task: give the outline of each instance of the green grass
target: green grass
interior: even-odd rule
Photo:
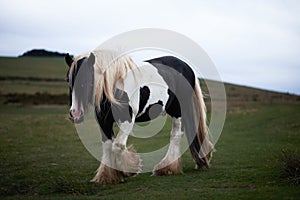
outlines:
[[[5,81],[1,81],[0,95],[1,94],[5,94],[16,93],[20,94],[24,93],[29,94],[41,93],[58,94],[68,94],[69,90],[68,89],[68,84],[65,82],[55,82],[39,81],[19,80],[3,80]]]
[[[43,78],[60,79],[64,79],[66,75],[67,70],[67,66],[64,62],[64,58],[58,58],[36,57],[26,57],[14,58],[0,57],[0,77],[23,77],[27,78],[30,77]]]
[[[130,178],[124,183],[110,186],[101,186],[89,182],[98,166],[98,161],[89,154],[82,145],[72,124],[66,120],[67,107],[39,108],[4,106],[0,106],[1,133],[0,137],[1,145],[0,157],[1,161],[0,172],[0,189],[1,195],[11,198],[38,198],[69,199],[78,198],[82,199],[99,198],[152,198],[156,199],[175,198],[231,199],[252,198],[297,198],[300,194],[299,188],[288,184],[280,178],[281,170],[279,160],[282,149],[297,149],[300,144],[300,111],[300,105],[278,104],[276,105],[257,105],[254,112],[242,113],[238,112],[229,114],[222,134],[216,147],[217,151],[214,155],[211,170],[197,171],[193,169],[194,165],[188,151],[183,155],[184,174],[180,175],[161,177],[150,177],[149,173],[141,174],[136,177]],[[154,142],[163,145],[168,142],[169,134],[169,128],[165,127],[159,137],[148,139],[142,145],[149,149]]]
[[[0,94],[25,94],[45,93],[52,94],[67,94],[68,90],[67,83],[62,81],[65,79],[68,68],[64,62],[64,58],[31,57],[11,58],[4,57],[0,57],[0,79],[0,85]],[[52,81],[47,81],[47,79],[52,79]],[[31,80],[36,78],[39,80]]]

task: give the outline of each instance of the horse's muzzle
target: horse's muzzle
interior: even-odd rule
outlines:
[[[76,124],[78,124],[84,121],[84,115],[82,111],[81,111],[79,116],[73,116],[72,111],[70,111],[69,116],[69,120]]]

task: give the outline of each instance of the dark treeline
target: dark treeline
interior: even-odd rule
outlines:
[[[20,57],[64,57],[65,55],[65,53],[62,53],[50,51],[43,49],[35,49],[28,51],[19,56]]]

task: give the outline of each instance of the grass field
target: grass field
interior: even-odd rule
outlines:
[[[41,93],[58,94],[67,94],[69,90],[68,89],[65,82],[59,81],[48,82],[46,81],[40,81],[20,80],[4,80],[6,81],[1,81],[1,93],[4,94],[15,93],[20,94],[24,93],[29,94]]]
[[[101,186],[89,182],[98,166],[99,162],[89,154],[82,144],[73,125],[67,119],[68,105],[45,105],[37,106],[11,103],[5,104],[5,95],[0,97],[0,199],[135,199],[252,199],[299,199],[300,195],[299,185],[292,185],[283,175],[282,150],[299,151],[300,141],[300,97],[287,94],[283,94],[226,84],[226,90],[228,97],[228,111],[225,126],[221,136],[216,146],[217,151],[214,155],[211,170],[196,171],[189,152],[183,154],[183,162],[184,174],[180,175],[160,177],[150,177],[151,173],[146,173],[127,179],[124,184]],[[1,80],[0,94],[21,93],[33,94],[44,91],[53,94],[67,93],[66,86],[60,81],[34,81],[25,79],[31,77],[58,79],[65,76],[66,69],[60,59],[30,58],[0,58],[0,67],[1,77],[23,77],[24,79]],[[168,121],[160,136],[142,141],[143,146],[131,137],[129,143],[134,143],[139,150],[151,149],[154,143],[159,146],[167,143],[169,139],[170,122]]]
[[[59,79],[63,79],[65,78],[67,66],[63,64],[65,63],[63,58],[55,58],[23,57],[17,58],[3,57],[1,58],[0,59],[0,71],[1,77],[29,77],[42,78]]]

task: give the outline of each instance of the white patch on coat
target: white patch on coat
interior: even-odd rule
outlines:
[[[122,147],[126,148],[127,139],[132,130],[135,119],[137,115],[139,109],[140,93],[140,88],[146,86],[149,88],[150,92],[149,98],[143,110],[140,114],[141,115],[146,111],[147,107],[160,101],[162,102],[163,106],[162,114],[164,112],[166,104],[169,98],[168,90],[168,86],[167,84],[154,66],[150,64],[145,62],[133,71],[129,71],[124,79],[123,84],[121,81],[117,82],[116,88],[120,89],[127,93],[129,100],[129,105],[132,109],[132,122],[130,123],[127,121],[121,123],[119,122],[119,126],[120,130],[116,138],[113,143],[113,149],[117,150],[118,148]]]
[[[123,146],[125,149],[128,137],[132,130],[134,123],[134,116],[131,123],[130,123],[127,121],[120,123],[119,124],[119,131],[116,138],[113,143],[113,148],[119,148]]]
[[[157,69],[150,63],[144,62],[138,67],[140,68],[135,69],[134,74],[132,71],[128,72],[126,77],[124,81],[124,85],[118,82],[117,84],[117,88],[124,90],[127,94],[129,98],[129,103],[135,115],[138,113],[139,107],[140,92],[140,88],[147,86],[150,91],[150,95],[147,103],[140,114],[141,115],[146,111],[147,107],[160,101],[163,103],[163,108],[162,112],[164,111],[167,102],[169,98],[168,90],[168,86],[161,75],[159,74]]]

